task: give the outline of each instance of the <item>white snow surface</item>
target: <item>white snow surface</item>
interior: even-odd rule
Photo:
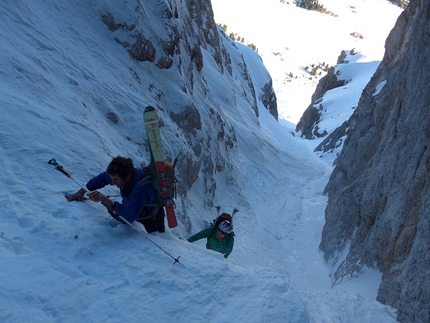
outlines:
[[[326,263],[319,248],[327,197],[322,194],[331,171],[336,152],[319,156],[312,151],[319,141],[310,142],[293,135],[295,124],[308,105],[317,81],[302,76],[287,82],[286,74],[302,75],[304,66],[320,62],[335,64],[341,50],[356,48],[359,54],[349,57],[350,63],[338,67],[342,76],[351,81],[343,87],[328,92],[324,97],[323,129],[333,130],[349,117],[357,103],[362,90],[382,59],[385,39],[401,10],[382,0],[319,1],[339,17],[308,11],[274,0],[212,0],[216,22],[228,26],[228,32],[236,32],[255,45],[274,81],[280,118],[279,123],[264,109],[260,109],[259,125],[234,123],[238,138],[238,152],[230,158],[242,172],[241,197],[231,195],[229,186],[217,187],[216,201],[227,213],[236,206],[241,210],[235,217],[235,247],[229,259],[206,249],[204,240],[188,244],[186,231],[181,225],[162,234],[146,235],[113,221],[102,205],[91,202],[66,202],[63,195],[80,187],[46,162],[55,157],[78,183],[83,183],[105,169],[112,155],[131,156],[138,163],[149,156],[146,149],[136,144],[144,136],[143,128],[128,122],[140,117],[145,104],[138,89],[129,78],[129,69],[136,64],[120,46],[111,39],[105,25],[93,23],[104,1],[79,1],[79,5],[55,1],[17,1],[5,0],[0,11],[0,98],[2,113],[0,120],[1,182],[0,273],[0,322],[340,322],[396,322],[394,310],[375,301],[381,273],[371,267],[333,287],[330,275],[335,265]],[[216,210],[205,208],[202,202],[205,198],[197,180],[182,204],[193,215],[191,235],[203,228],[203,220],[213,220]],[[117,106],[121,119],[114,131],[105,117],[111,104]],[[248,66],[261,64],[259,57],[243,46]],[[163,139],[176,137],[172,122],[161,129]],[[181,266],[146,238],[148,237],[174,257],[180,256]],[[181,87],[176,80],[164,79],[165,86],[172,89]],[[259,138],[259,150],[247,137],[251,132]],[[210,65],[204,66],[205,80],[211,77]],[[350,32],[360,32],[365,39],[352,38]],[[116,194],[115,188],[106,188],[105,194]],[[155,67],[154,78],[161,78]],[[259,76],[251,71],[255,83]]]

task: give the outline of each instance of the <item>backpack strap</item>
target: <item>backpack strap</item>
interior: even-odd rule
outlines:
[[[207,238],[208,241],[212,236],[214,236],[216,232],[218,229],[218,224],[215,224],[213,229],[211,231]],[[226,244],[228,244],[230,239],[231,235],[234,235],[234,232],[233,232],[229,234],[226,234]]]
[[[211,231],[207,238],[206,248],[209,249],[211,249],[207,246],[209,246],[209,239],[213,236],[214,236],[218,228],[218,227],[216,224],[213,229]],[[224,253],[227,251],[227,247],[229,243],[232,234],[233,235],[234,235],[233,231],[232,233],[226,235],[226,243],[223,254]]]
[[[214,226],[207,238],[208,241],[213,235],[215,235],[216,231],[217,231],[218,227],[219,226],[215,225]]]
[[[142,221],[148,219],[155,219],[159,211],[159,205],[158,203],[154,204],[151,204],[147,203],[144,209],[138,218],[138,221]],[[152,183],[152,180],[150,176],[146,175],[146,176],[137,182],[133,188],[134,189],[137,187]],[[146,196],[148,203],[150,199],[148,192],[144,190],[143,192]],[[154,207],[154,210],[151,212],[148,207]]]
[[[146,175],[146,176],[137,182],[133,188],[137,188],[136,187],[145,185],[149,183],[151,183],[152,180],[151,180],[150,176]]]
[[[152,180],[150,176],[146,175],[145,177],[137,182],[133,188],[133,189],[137,187],[142,186],[147,184],[152,183]],[[154,204],[151,204],[147,203],[146,206],[153,206],[155,207],[159,205],[158,203]],[[148,202],[149,200],[149,195],[145,190],[144,193],[146,195]]]
[[[227,220],[231,222],[231,224],[233,220],[233,216],[240,211],[236,208],[233,209],[232,215],[231,215],[227,213],[220,213],[221,206],[216,206],[217,214],[217,216],[212,223],[213,223],[214,227],[211,231],[207,238],[207,241],[215,234],[217,230],[219,225],[223,220]],[[231,233],[226,235],[226,244],[227,246],[229,242],[232,235],[234,236],[234,232]]]

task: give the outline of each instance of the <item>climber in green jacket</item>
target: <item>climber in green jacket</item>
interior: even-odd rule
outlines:
[[[204,238],[207,238],[206,248],[219,252],[223,254],[226,259],[229,256],[233,249],[234,243],[234,235],[232,221],[231,223],[232,218],[229,214],[225,213],[220,215],[215,223],[207,228],[195,234],[187,239],[190,243]]]

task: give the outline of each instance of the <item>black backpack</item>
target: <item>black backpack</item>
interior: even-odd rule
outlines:
[[[207,238],[208,241],[216,232],[220,223],[226,220],[232,223],[232,217],[230,214],[226,213],[223,213],[220,215],[214,221],[213,227],[214,226],[209,235]],[[231,236],[234,236],[234,232],[230,232],[232,233],[226,235],[226,242],[228,245]]]
[[[175,171],[175,167],[177,159],[176,158],[173,164],[166,160],[164,162],[166,169],[166,174],[169,185],[161,187],[159,177],[157,173],[155,164],[152,160],[148,166],[142,168],[141,170],[145,172],[146,176],[142,180],[138,181],[134,187],[136,187],[151,183],[154,187],[157,193],[157,203],[153,204],[147,204],[145,208],[154,206],[154,212],[145,212],[146,214],[151,213],[152,216],[156,216],[158,213],[160,207],[164,207],[171,203],[174,203],[173,199],[176,198],[176,183],[177,181]],[[166,200],[163,196],[162,189],[168,190],[171,200]]]

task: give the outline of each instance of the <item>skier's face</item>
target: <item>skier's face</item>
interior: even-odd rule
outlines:
[[[225,237],[225,234],[223,233],[218,229],[216,233],[216,238],[219,242],[220,241]]]
[[[124,187],[130,181],[131,175],[129,175],[126,179],[122,179],[118,174],[109,174],[112,180],[112,185],[115,185],[120,188]]]

